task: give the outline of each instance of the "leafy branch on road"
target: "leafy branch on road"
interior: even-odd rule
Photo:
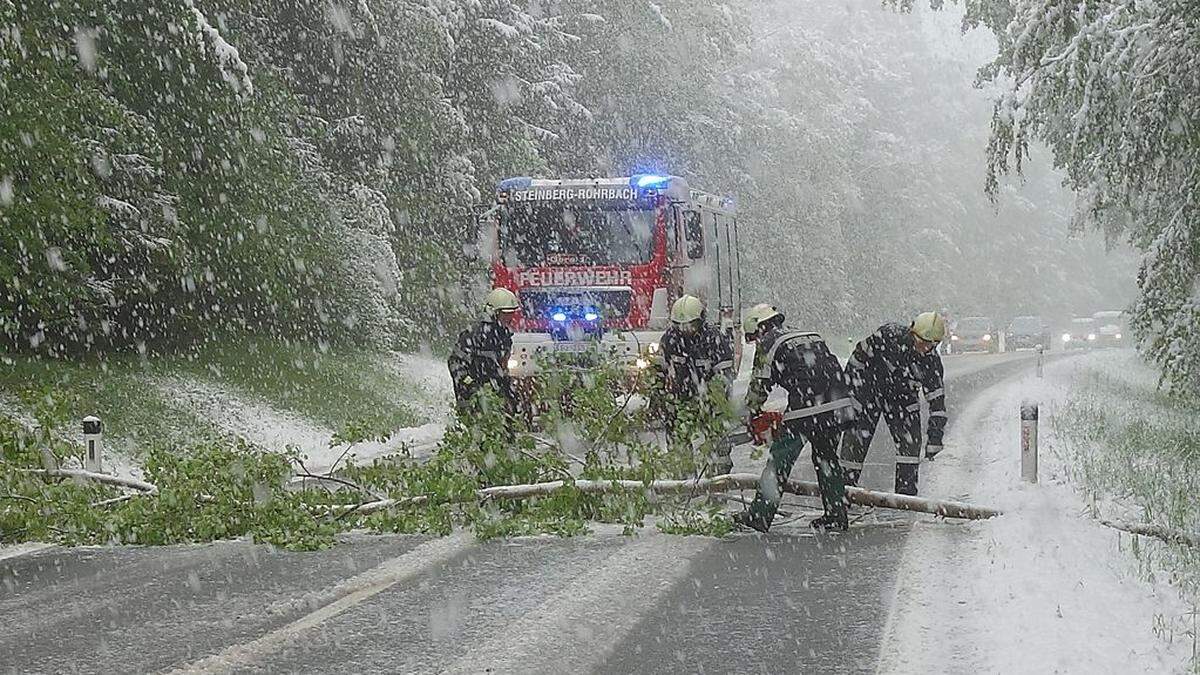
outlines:
[[[642,483],[695,476],[704,463],[701,449],[678,441],[665,447],[654,438],[662,423],[650,411],[627,409],[628,397],[614,397],[622,374],[614,368],[594,368],[545,374],[537,384],[549,402],[536,432],[504,414],[498,400],[484,396],[469,423],[452,423],[432,457],[416,459],[405,450],[364,465],[345,463],[334,473],[314,474],[306,469],[295,451],[272,454],[241,440],[204,438],[187,447],[156,447],[145,452],[144,481],[92,474],[79,470],[79,449],[51,432],[67,422],[46,417],[36,431],[0,418],[0,496],[0,541],[39,540],[69,544],[170,544],[245,537],[291,549],[313,550],[332,546],[338,533],[364,528],[377,532],[447,533],[456,527],[470,527],[481,537],[550,533],[567,536],[586,532],[588,522],[619,523],[632,533],[653,513],[672,514],[671,532],[724,534],[729,523],[683,496],[656,496],[647,491],[578,489],[576,483],[635,481]],[[530,496],[480,492],[500,486],[556,483],[559,488]],[[351,443],[367,434],[351,427],[339,435]],[[678,433],[691,434],[693,428],[684,424]]]
[[[153,448],[144,466],[145,480],[122,478],[70,468],[41,469],[49,452],[56,467],[70,462],[71,446],[53,443],[48,432],[30,432],[9,421],[0,420],[0,445],[6,470],[0,488],[0,535],[4,540],[37,539],[72,544],[171,544],[243,537],[291,549],[313,550],[332,546],[338,533],[364,528],[376,532],[447,534],[456,527],[469,527],[481,538],[548,533],[569,536],[586,532],[589,522],[616,523],[633,533],[653,514],[660,530],[674,534],[726,535],[733,524],[705,495],[755,488],[759,477],[751,473],[703,477],[715,441],[731,421],[721,406],[674,409],[674,431],[662,444],[655,438],[662,428],[655,406],[627,409],[629,397],[614,397],[616,370],[599,368],[543,376],[542,391],[551,393],[539,435],[505,413],[499,398],[485,393],[470,414],[471,424],[452,423],[433,456],[417,460],[405,451],[362,465],[346,463],[338,473],[312,474],[293,450],[283,454],[265,452],[243,441],[205,440],[190,448]],[[991,509],[851,488],[851,502],[959,518],[987,518],[998,514]],[[816,483],[789,481],[786,492],[819,497]],[[572,449],[586,449],[581,465],[572,470]]]

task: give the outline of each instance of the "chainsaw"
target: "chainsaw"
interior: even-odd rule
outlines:
[[[780,436],[783,424],[783,412],[777,411],[766,411],[752,417],[746,429],[729,434],[727,438],[731,445],[740,445],[750,443],[757,445],[769,445]]]

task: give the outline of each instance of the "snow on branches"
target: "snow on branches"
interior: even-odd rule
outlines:
[[[1036,138],[1050,146],[1056,164],[1065,170],[1067,184],[1078,193],[1075,223],[1104,231],[1110,241],[1124,236],[1146,254],[1139,277],[1140,297],[1134,306],[1134,322],[1147,354],[1160,365],[1172,387],[1194,391],[1200,380],[1200,319],[1194,289],[1200,274],[1200,234],[1194,225],[1200,218],[1200,143],[1195,129],[1200,128],[1200,73],[1195,66],[1200,60],[1200,5],[1182,0],[1137,3],[1126,0],[975,0],[968,3],[968,23],[986,23],[999,38],[1000,54],[980,75],[1005,83],[1006,92],[997,103],[990,146],[989,190],[996,193],[998,174],[1006,173],[1011,159],[1019,172],[1030,139]]]
[[[225,40],[219,31],[209,23],[206,17],[194,4],[191,0],[184,1],[193,14],[202,40],[200,44],[202,52],[207,48],[212,50],[223,80],[240,96],[253,96],[254,88],[250,78],[247,64],[243,61],[237,48]]]

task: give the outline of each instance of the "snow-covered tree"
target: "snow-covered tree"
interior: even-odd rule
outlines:
[[[1076,196],[1074,227],[1098,229],[1113,241],[1126,238],[1144,252],[1138,283],[1141,293],[1133,307],[1133,319],[1147,354],[1163,368],[1165,378],[1176,387],[1193,392],[1200,389],[1200,201],[1200,135],[1200,96],[1196,65],[1200,60],[1200,4],[1187,0],[967,0],[968,25],[986,25],[995,33],[1000,47],[998,56],[981,74],[1006,89],[995,104],[990,147],[989,189],[996,194],[1000,175],[1014,168],[1020,172],[1035,140],[1048,146]]]

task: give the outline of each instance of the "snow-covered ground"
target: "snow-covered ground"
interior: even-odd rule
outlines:
[[[1174,642],[1155,636],[1156,622],[1185,616],[1189,610],[1167,583],[1152,584],[1139,578],[1126,551],[1130,536],[1099,525],[1067,479],[1061,461],[1052,450],[1057,441],[1052,412],[1062,404],[1081,358],[1120,367],[1122,354],[1102,353],[1050,363],[1042,380],[1031,374],[999,385],[974,401],[954,424],[938,462],[922,466],[922,491],[1005,509],[1004,517],[965,525],[918,523],[907,543],[897,575],[895,593],[879,655],[878,673],[974,672],[985,673],[1063,672],[1096,673],[1178,672],[1185,669],[1192,648],[1191,639],[1177,636]],[[1040,483],[1030,486],[1019,481],[1019,407],[1025,398],[1041,403]]]
[[[298,449],[309,471],[319,473],[326,471],[348,450],[345,444],[332,444],[334,430],[296,413],[279,409],[264,401],[232,387],[185,376],[159,377],[155,384],[163,397],[207,420],[223,432],[246,440],[271,451],[283,452],[290,448]],[[356,444],[344,458],[363,462],[398,451],[405,446],[416,456],[431,451],[441,439],[449,406],[451,386],[444,363],[427,355],[394,354],[387,357],[386,362],[415,385],[408,398],[419,412],[432,421],[419,426],[396,429],[386,442],[368,441]]]

